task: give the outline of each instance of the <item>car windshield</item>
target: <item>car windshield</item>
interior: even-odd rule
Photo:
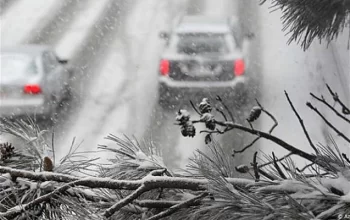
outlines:
[[[179,34],[179,40],[177,46],[177,52],[183,54],[191,54],[197,55],[195,54],[217,53],[226,53],[228,52],[228,48],[224,34]]]
[[[0,64],[1,68],[1,78],[6,78],[6,80],[14,80],[29,76],[29,75],[33,75],[38,73],[37,67],[35,61],[32,57],[26,55],[14,54],[9,53],[9,54],[0,54],[1,60]]]

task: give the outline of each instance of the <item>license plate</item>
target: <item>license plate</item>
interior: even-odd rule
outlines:
[[[6,93],[2,92],[0,92],[0,98],[6,98],[7,97]]]

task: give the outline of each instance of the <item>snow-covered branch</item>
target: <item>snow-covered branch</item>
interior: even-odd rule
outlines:
[[[250,219],[318,219],[324,219],[347,215],[349,211],[350,195],[350,161],[347,155],[339,150],[336,145],[332,146],[319,144],[315,154],[309,154],[273,135],[272,132],[278,124],[278,120],[258,102],[247,119],[248,126],[236,123],[233,117],[225,115],[224,110],[217,111],[225,120],[216,120],[211,103],[205,98],[198,108],[192,103],[200,119],[193,121],[186,110],[180,110],[176,119],[183,135],[189,137],[196,135],[195,124],[200,123],[205,124],[207,134],[205,139],[209,152],[196,151],[188,167],[188,175],[180,174],[167,169],[159,155],[155,155],[152,146],[141,146],[138,142],[126,137],[124,139],[111,135],[106,138],[116,143],[117,147],[101,146],[100,149],[116,155],[109,164],[95,164],[99,169],[88,175],[83,171],[91,171],[90,165],[96,160],[86,158],[80,163],[71,160],[72,155],[83,154],[71,149],[61,164],[54,164],[47,170],[41,163],[47,155],[42,154],[40,142],[32,142],[26,155],[19,153],[16,148],[8,143],[1,145],[0,188],[0,218],[15,219],[27,218],[46,219],[75,219],[79,216],[88,219],[158,219],[162,218],[181,219],[239,219],[243,216]],[[274,154],[265,156],[265,160],[257,160],[259,152],[255,152],[250,165],[243,164],[236,167],[230,161],[236,159],[225,152],[211,135],[214,133],[221,134],[235,130],[241,130],[254,135],[259,139],[267,139],[290,152],[285,156],[278,159]],[[266,132],[254,129],[254,123],[261,114],[267,114],[275,124]],[[290,156],[298,155],[312,162],[300,170],[295,166]],[[293,110],[299,120],[310,145],[313,145],[300,116],[290,103]],[[18,136],[28,140],[40,140],[23,133],[17,132]],[[237,178],[237,172],[247,174],[253,178]],[[6,131],[16,134],[16,127],[2,128]],[[20,162],[21,170],[16,162],[16,158],[26,158]],[[348,117],[346,108],[343,112],[343,117]],[[340,103],[340,99],[334,94],[334,98]],[[29,133],[40,135],[38,131]],[[304,173],[308,168],[310,173]]]

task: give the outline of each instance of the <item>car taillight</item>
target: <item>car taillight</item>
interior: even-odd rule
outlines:
[[[160,62],[159,70],[160,72],[163,76],[167,76],[169,74],[170,70],[170,64],[169,60],[162,59]]]
[[[244,59],[238,59],[234,61],[234,72],[235,76],[240,76],[244,74],[245,70],[245,64],[243,60]]]
[[[38,94],[42,92],[41,87],[39,85],[35,84],[28,84],[24,86],[23,91],[24,93],[29,94]]]

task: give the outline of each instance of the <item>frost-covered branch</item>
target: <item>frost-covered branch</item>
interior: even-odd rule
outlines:
[[[200,195],[188,200],[170,207],[166,210],[155,215],[149,218],[148,220],[157,220],[163,218],[172,214],[178,210],[182,208],[184,208],[191,205],[192,204],[203,198],[207,196],[209,194],[206,192]]]
[[[225,111],[212,107],[208,99],[204,99],[198,106],[194,105],[200,118],[193,121],[186,110],[180,110],[176,119],[183,135],[189,137],[196,136],[195,126],[199,123],[204,123],[207,133],[205,139],[209,152],[197,150],[190,159],[191,163],[187,166],[188,175],[180,174],[168,169],[152,145],[144,145],[126,136],[122,138],[110,135],[106,138],[115,145],[103,145],[98,148],[116,156],[109,159],[109,163],[98,164],[96,160],[87,158],[86,153],[76,152],[77,148],[72,145],[66,157],[58,163],[53,158],[49,158],[52,163],[50,169],[40,164],[47,156],[42,149],[43,139],[36,137],[41,135],[35,126],[19,123],[15,125],[0,125],[2,130],[14,134],[25,140],[32,140],[25,149],[25,155],[9,143],[0,145],[0,210],[1,216],[11,219],[82,219],[150,219],[235,219],[317,219],[335,218],[349,214],[350,194],[350,161],[347,155],[338,149],[335,140],[326,145],[318,144],[316,155],[307,153],[275,136],[271,133],[278,123],[276,118],[259,104],[254,107],[244,125],[233,122]],[[258,151],[253,154],[251,164],[234,165],[232,156],[226,153],[220,144],[212,137],[212,133],[223,134],[227,132],[234,132],[235,129],[269,140],[290,151],[285,157],[278,158],[273,154],[258,159]],[[267,114],[275,123],[267,132],[254,129],[254,124],[262,112]],[[310,160],[310,164],[301,169],[297,168],[290,155],[298,155]],[[250,175],[251,178],[237,178],[237,172]],[[223,117],[224,121],[216,119],[214,110]],[[19,167],[16,163],[18,158],[26,158]],[[83,159],[78,162],[71,159],[77,156]],[[19,127],[24,127],[28,130],[16,131]],[[92,171],[88,176],[87,171]]]

